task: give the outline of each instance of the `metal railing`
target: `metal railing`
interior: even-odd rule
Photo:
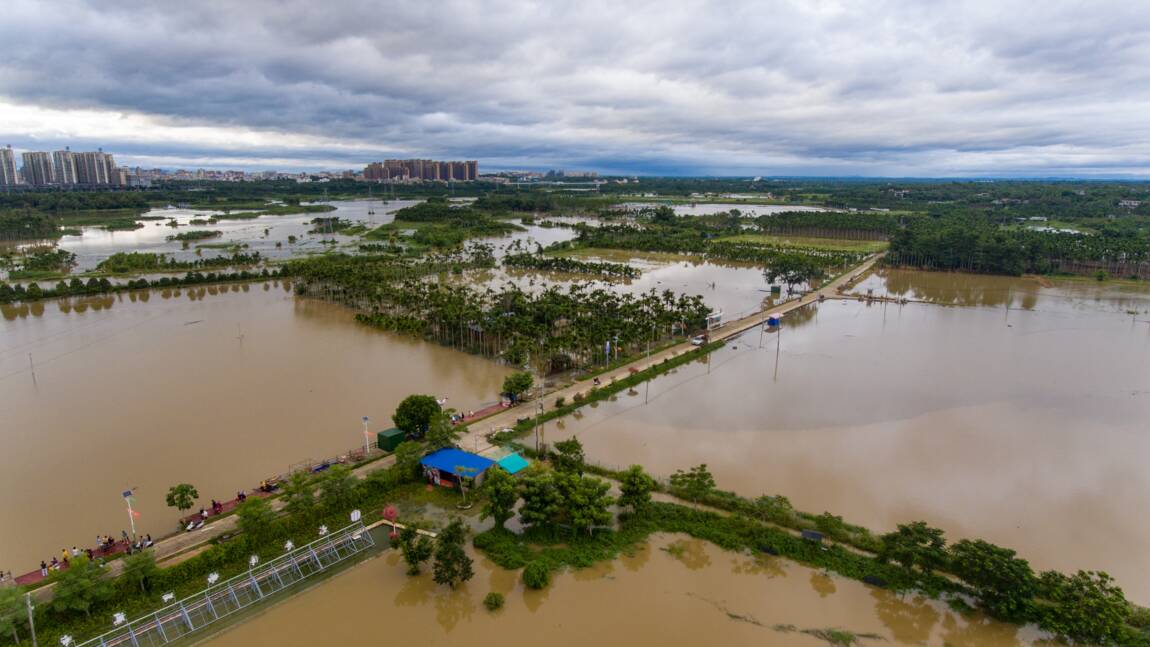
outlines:
[[[78,647],[112,647],[126,645],[133,647],[158,647],[181,639],[219,620],[248,607],[336,564],[374,546],[374,539],[360,521],[264,563],[254,566],[246,572],[211,586],[154,612],[124,623],[113,630],[82,643],[73,643]]]

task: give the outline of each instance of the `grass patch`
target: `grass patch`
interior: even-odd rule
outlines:
[[[740,235],[718,238],[716,241],[759,244],[777,246],[803,247],[822,250],[837,251],[864,252],[871,253],[885,250],[890,245],[885,241],[852,240],[799,236],[756,234],[740,234]]]
[[[795,536],[783,530],[740,516],[726,516],[673,503],[653,502],[642,513],[621,515],[618,530],[602,530],[591,536],[571,533],[564,529],[529,529],[520,535],[498,528],[475,535],[474,546],[503,568],[516,569],[539,563],[552,571],[568,568],[585,568],[599,562],[613,560],[620,554],[631,551],[655,533],[679,533],[710,542],[726,550],[779,555],[811,567],[825,569],[858,580],[869,578],[883,581],[893,590],[920,590],[930,595],[963,589],[941,576],[913,573],[893,564],[883,564],[874,559],[839,546],[818,544]]]

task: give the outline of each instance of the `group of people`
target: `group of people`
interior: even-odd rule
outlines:
[[[92,560],[109,553],[114,552],[118,544],[124,544],[128,553],[153,546],[154,542],[149,534],[137,538],[134,542],[130,540],[127,531],[122,531],[120,540],[116,540],[110,535],[96,535],[95,548],[80,549],[74,545],[71,549],[61,549],[59,557],[53,556],[50,561],[41,560],[40,565],[40,573],[42,577],[47,577],[50,571],[64,569],[68,567],[72,559],[83,555]],[[11,579],[11,572],[7,575]]]
[[[4,585],[10,581],[15,581],[11,571],[6,571],[0,570],[0,585]]]

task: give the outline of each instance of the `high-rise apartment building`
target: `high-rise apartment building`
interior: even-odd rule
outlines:
[[[409,159],[407,160],[387,160],[366,165],[363,172],[363,179],[370,181],[399,180],[450,181],[475,181],[478,176],[478,161],[441,161],[421,159]]]
[[[77,184],[77,171],[74,154],[68,149],[61,151],[56,151],[52,153],[54,175],[56,183],[63,186],[69,186]]]
[[[106,186],[118,184],[118,180],[112,155],[100,151],[90,152],[74,153],[77,175],[77,184],[88,186]]]
[[[34,187],[43,187],[55,184],[55,174],[51,156],[48,152],[24,152],[22,156],[22,171],[25,183]]]
[[[0,186],[6,187],[17,186],[19,177],[16,168],[15,155],[10,145],[0,150]]]

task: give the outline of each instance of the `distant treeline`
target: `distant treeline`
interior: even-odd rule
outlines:
[[[523,230],[517,225],[493,218],[489,213],[469,205],[453,205],[444,198],[430,198],[425,202],[401,209],[395,213],[395,223],[409,222],[422,224],[414,232],[412,240],[418,244],[438,248],[446,248],[457,247],[469,238],[498,235]]]
[[[979,216],[951,216],[947,217],[916,219],[891,238],[890,256],[892,262],[946,270],[960,270],[1015,275],[1026,273],[1045,273],[1059,269],[1059,261],[1091,261],[1113,263],[1139,263],[1150,260],[1150,237],[1143,233],[1135,231],[1082,234],[1021,229],[1008,229]]]
[[[180,261],[162,254],[142,252],[117,252],[98,264],[97,270],[118,273],[182,270],[215,267],[248,266],[259,264],[263,260],[259,252],[245,253],[237,253],[232,255],[197,259],[190,261]]]
[[[619,263],[586,261],[565,257],[556,257],[527,253],[506,255],[502,260],[503,266],[526,269],[535,269],[576,274],[596,275],[613,278],[637,278],[641,275],[641,271],[629,265]]]
[[[59,281],[52,287],[43,288],[37,283],[13,286],[0,280],[0,303],[25,302],[60,297],[95,295],[130,290],[154,288],[168,288],[220,282],[256,280],[277,278],[283,275],[282,270],[271,270],[265,269],[259,272],[245,270],[227,273],[210,273],[190,272],[181,277],[163,277],[151,280],[143,278],[122,282],[113,282],[106,278],[89,278],[86,282],[78,278],[74,278],[69,281]]]
[[[862,260],[866,255],[858,252],[838,251],[783,245],[776,245],[721,240],[722,236],[742,234],[741,224],[706,218],[667,216],[668,208],[660,208],[651,220],[627,225],[577,226],[578,238],[571,244],[563,243],[552,246],[557,249],[575,246],[587,248],[620,249],[642,251],[697,254],[709,259],[751,263],[764,268],[769,281],[781,280],[789,284],[803,283],[826,277],[828,269],[845,267]]]

